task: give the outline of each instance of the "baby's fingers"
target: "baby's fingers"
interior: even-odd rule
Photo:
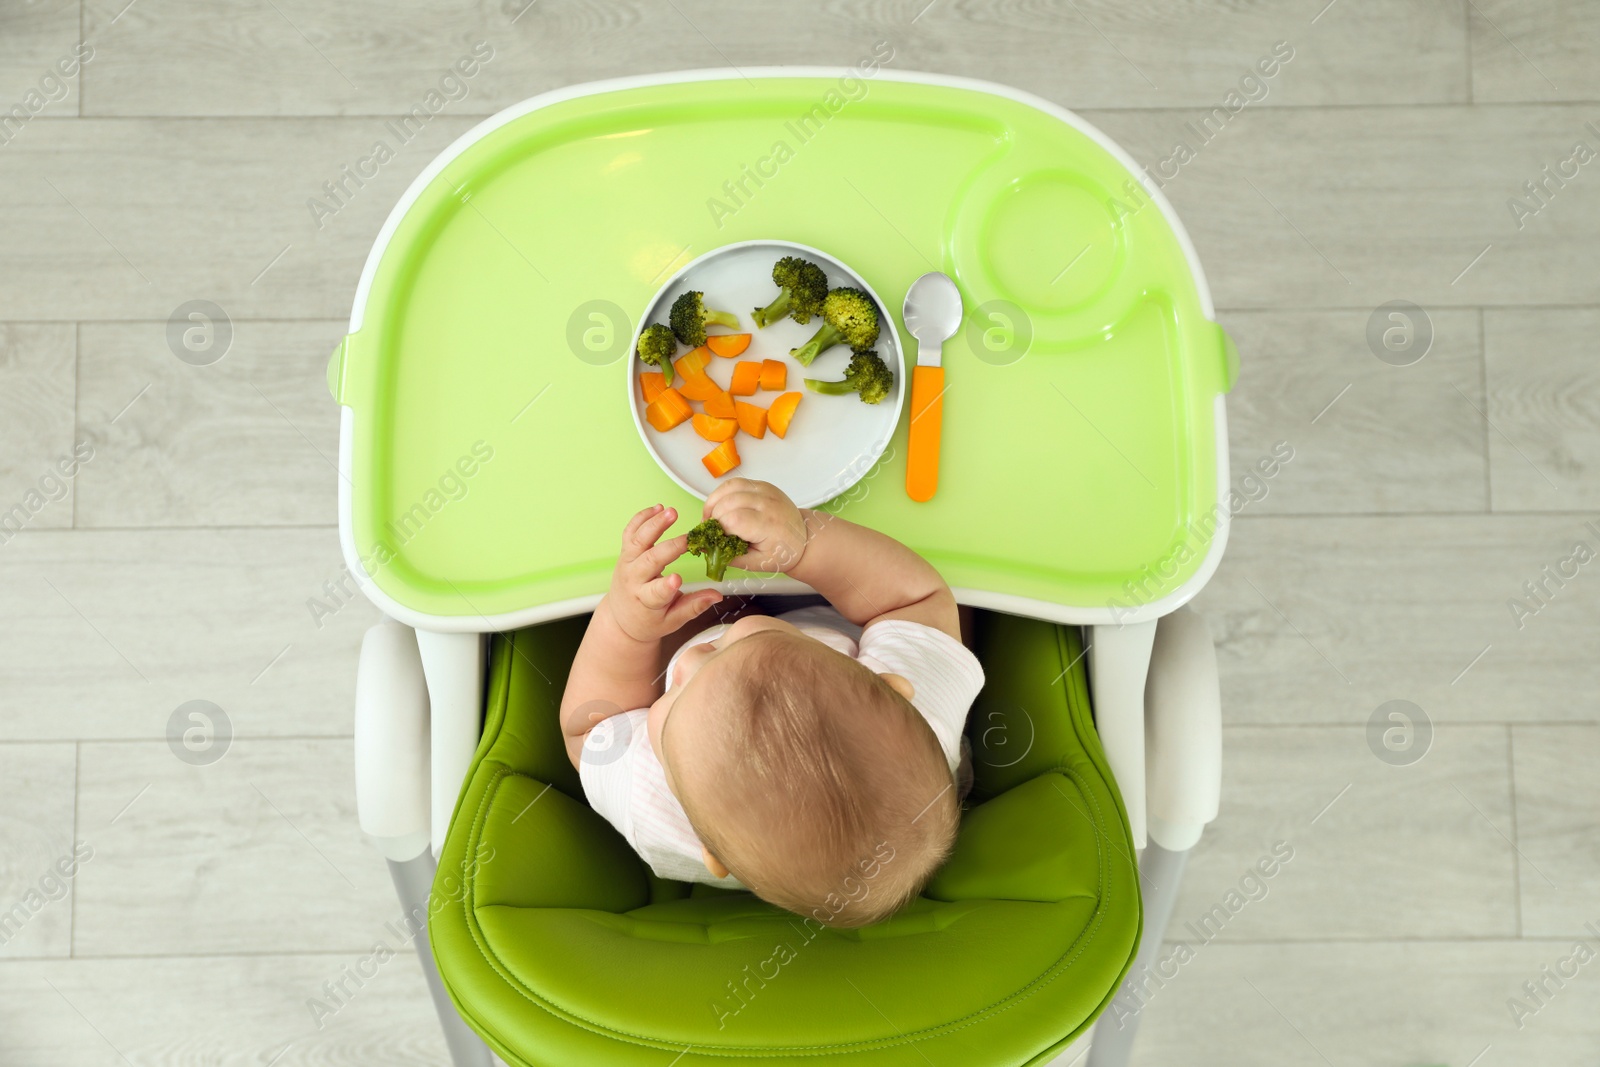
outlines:
[[[761,512],[752,507],[742,506],[742,502],[734,501],[731,506],[726,506],[715,516],[726,531],[749,542],[755,542],[761,540],[764,522]]]
[[[638,564],[648,576],[658,575],[665,567],[680,557],[687,550],[687,534],[681,534],[656,545],[641,554],[638,559]]]
[[[754,480],[741,477],[734,477],[718,484],[707,497],[705,503],[706,509],[710,509],[716,501],[730,494],[748,489],[757,484]]]
[[[659,611],[668,607],[674,600],[682,583],[681,576],[674,574],[657,577],[641,586],[638,595],[640,603],[646,608],[653,611]]]
[[[637,525],[633,526],[625,538],[624,553],[630,557],[636,557],[650,548],[665,530],[676,521],[677,514],[674,508],[656,505],[656,510],[651,514],[645,515]]]
[[[654,515],[663,507],[659,503],[644,509],[637,513],[628,521],[623,532],[622,540],[625,548],[633,544],[635,535],[642,524],[646,519]]]
[[[723,595],[715,590],[700,590],[695,593],[680,597],[666,614],[663,625],[669,632],[676,630],[691,619],[697,616],[723,599]]]
[[[782,494],[770,483],[744,478],[734,478],[717,486],[707,498],[702,510],[704,518],[713,518],[736,501],[742,501],[748,504],[771,499],[774,493]]]

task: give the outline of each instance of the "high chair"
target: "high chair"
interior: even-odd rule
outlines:
[[[1224,398],[1237,370],[1188,238],[1157,187],[1110,140],[1056,105],[992,84],[881,69],[867,73],[801,68],[686,73],[574,86],[491,117],[431,163],[391,214],[362,274],[349,334],[329,363],[329,386],[341,408],[340,537],[349,570],[387,617],[363,640],[356,697],[356,785],[361,824],[387,859],[407,919],[427,929],[415,943],[457,1067],[793,1065],[1005,1067],[1051,1063],[1126,1064],[1188,851],[1218,811],[1221,714],[1213,646],[1203,619],[1185,607],[1217,568],[1230,519]],[[974,645],[988,679],[967,720],[975,774],[954,853],[915,902],[891,919],[861,930],[833,930],[739,893],[657,879],[607,822],[588,807],[558,730],[557,705],[587,617],[606,586],[622,519],[656,500],[699,511],[643,454],[619,399],[627,353],[578,341],[616,315],[641,306],[684,255],[766,233],[838,251],[885,293],[899,292],[936,257],[960,285],[969,316],[1010,316],[1030,334],[1019,354],[971,329],[946,348],[944,467],[935,500],[915,505],[902,494],[903,448],[828,509],[893,534],[932,560],[975,615]],[[770,137],[799,141],[786,167],[726,213],[690,217],[715,179]],[[747,575],[722,583],[729,592],[807,593],[784,577]],[[828,116],[805,141],[780,131],[813,100]],[[1003,462],[1028,448],[1056,462]],[[831,178],[855,173],[858,197]],[[876,171],[851,170],[871,148]],[[873,182],[902,181],[892,201]],[[678,564],[693,588],[696,560]]]

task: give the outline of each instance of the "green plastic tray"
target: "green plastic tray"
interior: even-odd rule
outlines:
[[[1085,616],[1191,595],[1216,563],[1221,404],[1237,362],[1212,313],[1192,252],[1168,207],[1145,191],[1108,141],[1064,111],[982,83],[941,84],[886,73],[847,84],[832,76],[711,76],[566,94],[491,118],[434,162],[390,220],[365,272],[350,333],[329,364],[330,389],[343,406],[341,537],[385,600],[417,617],[503,617],[605,591],[627,517],[658,501],[697,521],[700,503],[668,479],[638,441],[618,379],[638,369],[627,348],[636,317],[664,279],[692,257],[731,241],[779,237],[826,250],[854,266],[883,297],[909,362],[916,353],[897,306],[914,278],[936,268],[957,279],[969,325],[947,344],[940,490],[928,504],[904,494],[906,412],[882,461],[828,509],[896,536],[931,560],[953,586],[994,607],[1060,606]],[[692,556],[677,564],[689,581],[704,577]]]

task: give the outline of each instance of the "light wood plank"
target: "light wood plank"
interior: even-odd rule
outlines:
[[[159,1064],[171,1067],[317,1067],[390,1063],[399,1067],[448,1067],[448,1057],[416,957],[409,952],[396,955],[346,1001],[346,1005],[319,1028],[306,1003],[346,967],[356,965],[365,954],[276,955],[202,958],[105,959],[0,963],[0,1051],[9,1063],[61,1067],[123,1067]]]
[[[76,779],[76,746],[71,744],[0,744],[0,958],[67,956],[70,951],[73,879],[80,858],[74,854],[73,826]]]
[[[220,326],[232,335],[228,350],[216,363],[197,367],[176,357],[168,344],[166,323],[87,324],[82,329],[80,431],[95,446],[96,458],[79,477],[78,526],[249,525],[330,523],[336,520],[339,409],[329,397],[323,374],[329,354],[346,332],[347,322],[298,323],[240,321]]]
[[[1600,374],[1594,360],[1594,340],[1600,327],[1600,312],[1593,310],[1491,310],[1484,312],[1489,416],[1495,427],[1488,440],[1495,511],[1547,510],[1592,511],[1600,507]]]
[[[1579,726],[1514,727],[1512,732],[1523,924],[1525,935],[1595,937],[1585,929],[1586,922],[1600,927],[1596,903],[1600,898],[1600,841],[1595,832],[1595,813],[1600,810],[1600,786],[1592,770],[1600,756],[1600,729],[1588,724]]]
[[[1370,752],[1361,726],[1320,728],[1230,727],[1224,733],[1222,810],[1191,856],[1167,939],[1188,942],[1200,952],[1216,941],[1344,938],[1385,939],[1396,936],[1435,938],[1510,937],[1517,935],[1516,879],[1507,737],[1503,726],[1440,726],[1426,755],[1406,767],[1387,764]],[[1259,863],[1276,872],[1264,878]]]
[[[78,457],[74,453],[75,327],[59,322],[0,325],[0,545],[21,530],[72,527]]]
[[[168,953],[223,954],[246,952],[365,951],[401,913],[381,856],[360,834],[351,784],[352,746],[348,740],[259,740],[240,736],[217,762],[198,767],[176,757],[165,742],[84,743],[80,756],[79,835],[95,848],[95,859],[79,873],[73,952],[88,956]]]
[[[1507,204],[1524,180],[1537,175],[1548,145],[1568,143],[1589,116],[1582,107],[1261,109],[1243,113],[1166,186],[1194,237],[1221,307],[1372,307],[1402,297],[1434,310],[1477,302],[1600,303],[1600,278],[1586,268],[1600,239],[1600,193],[1577,181],[1519,231]],[[2,217],[18,237],[0,253],[0,279],[13,293],[19,318],[167,318],[182,302],[203,295],[235,317],[337,318],[347,310],[358,269],[384,216],[409,179],[468,119],[436,119],[320,230],[305,205],[344,162],[365,153],[385,129],[379,119],[73,121],[44,129],[30,153],[0,154],[0,178],[19,191]],[[1158,166],[1193,115],[1180,111],[1096,111],[1089,115],[1149,166]],[[189,166],[197,143],[206,145],[206,166]],[[227,219],[228,242],[217,242],[218,219]]]
[[[0,16],[0,111],[11,119],[0,125],[0,151],[10,150],[11,142],[29,138],[34,119],[42,115],[61,117],[77,115],[79,91],[77,55],[80,5],[74,0],[35,0],[25,4],[8,4]],[[12,109],[21,106],[24,112],[12,116]]]
[[[199,698],[221,705],[239,736],[345,735],[351,732],[355,666],[361,635],[379,617],[345,573],[333,528],[277,530],[207,530],[23,533],[0,552],[0,675],[6,679],[6,713],[0,716],[0,737],[11,739],[166,738],[169,720],[180,704]]]
[[[1367,341],[1370,313],[1358,311],[1226,313],[1220,318],[1241,352],[1241,376],[1227,400],[1233,482],[1247,515],[1369,512],[1469,511],[1485,509],[1487,480],[1478,317],[1471,311],[1441,311],[1417,322],[1417,329],[1432,329],[1432,349],[1410,366],[1394,366],[1375,356]],[[1272,462],[1287,448],[1293,456],[1274,474]]]
[[[1284,1067],[1288,1065],[1450,1065],[1537,1064],[1541,1067],[1589,1067],[1600,1039],[1600,986],[1586,968],[1519,1029],[1506,1005],[1524,981],[1539,979],[1539,969],[1571,955],[1571,942],[1468,941],[1464,942],[1303,943],[1280,945],[1215,945],[1205,949],[1152,997],[1132,1058],[1137,1067],[1183,1064],[1198,1067]]]
[[[1221,568],[1195,603],[1208,617],[1217,640],[1225,718],[1234,723],[1366,723],[1381,704],[1394,699],[1412,700],[1437,722],[1594,721],[1600,711],[1600,665],[1591,652],[1600,642],[1600,603],[1570,583],[1536,612],[1513,613],[1511,599],[1525,597],[1523,585],[1570,554],[1575,539],[1600,549],[1600,541],[1573,516],[1453,516],[1370,518],[1250,518],[1235,520]]]
[[[809,64],[841,68],[871,56],[878,40],[894,47],[893,66],[1005,81],[1073,107],[1217,106],[1281,39],[1296,48],[1288,68],[1267,82],[1263,103],[1453,102],[1466,100],[1466,44],[1461,7],[1446,0],[1395,5],[1381,0],[1345,0],[1319,17],[1318,5],[1205,4],[1173,0],[1065,5],[892,0],[852,6],[816,5],[776,26],[770,5],[687,0],[668,6],[628,0],[599,7],[510,0],[327,5],[298,0],[235,5],[228,19],[213,18],[203,0],[136,9],[102,33],[121,0],[88,0],[84,8],[90,36],[105,43],[88,85],[86,115],[120,115],[396,113],[418,105],[449,65],[483,41],[495,54],[449,111],[485,115],[541,91],[593,79],[677,69]],[[998,75],[993,57],[1004,55],[1005,71]]]
[[[1600,235],[1600,181],[1579,176],[1521,228],[1507,203],[1547,165],[1561,159],[1595,116],[1588,106],[1322,108],[1245,110],[1207,144],[1185,127],[1195,116],[1181,111],[1093,111],[1086,115],[1159,176],[1166,173],[1165,190],[1191,233],[1220,308],[1349,307],[1368,311],[1392,299],[1406,299],[1429,309],[1489,305],[1600,303],[1600,276],[1590,268]],[[1196,154],[1186,165],[1166,164],[1180,140]]]
[[[0,318],[60,320],[140,319],[163,323],[191,299],[212,300],[236,321],[252,318],[347,319],[362,265],[384,219],[417,173],[473,120],[439,116],[404,146],[389,134],[393,158],[343,202],[336,214],[317,216],[307,206],[344,167],[368,155],[386,132],[385,119],[36,120],[27,141],[0,153],[0,185],[9,191],[0,215],[8,239],[0,247],[0,283],[9,295]]]
[[[1469,12],[1474,100],[1485,102],[1553,100],[1594,100],[1600,97],[1600,80],[1596,68],[1600,55],[1600,10],[1582,0],[1541,0],[1537,4],[1514,0],[1473,0]]]

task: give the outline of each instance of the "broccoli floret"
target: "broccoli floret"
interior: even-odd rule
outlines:
[[[703,293],[699,291],[687,291],[678,298],[670,308],[669,319],[672,333],[683,343],[695,347],[702,345],[706,342],[706,325],[713,324],[736,328],[739,324],[737,316],[729,312],[720,311],[706,307],[703,301]]]
[[[813,315],[820,314],[828,291],[826,275],[818,265],[801,257],[787,256],[776,261],[772,273],[773,282],[781,288],[778,296],[768,307],[753,310],[753,318],[757,326],[763,328],[787,316],[802,324],[808,323]]]
[[[791,351],[791,355],[806,367],[823,351],[842,341],[857,351],[871,348],[878,338],[880,327],[878,311],[870,296],[861,290],[847,287],[830,290],[823,303],[822,314],[825,323],[806,344]]]
[[[677,342],[672,332],[667,326],[658,323],[648,326],[641,334],[638,342],[637,351],[640,359],[647,364],[658,367],[663,374],[665,384],[670,386],[673,381],[673,370],[671,361],[677,350]]]
[[[721,581],[730,561],[748,551],[749,545],[746,541],[726,531],[718,520],[711,519],[703,522],[689,531],[687,538],[687,548],[690,553],[704,557],[707,577],[714,581]]]
[[[877,404],[887,396],[893,384],[894,378],[893,372],[874,350],[854,352],[843,380],[835,381],[805,378],[805,385],[810,389],[819,393],[839,395],[857,393],[862,403]]]

